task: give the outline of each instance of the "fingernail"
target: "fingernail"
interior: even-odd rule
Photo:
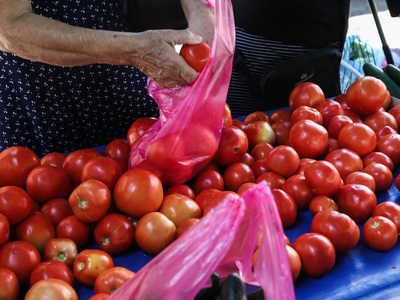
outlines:
[[[195,42],[200,43],[202,41],[202,37],[199,35],[194,35]]]

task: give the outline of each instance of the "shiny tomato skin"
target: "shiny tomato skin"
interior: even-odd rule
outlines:
[[[382,137],[389,134],[397,134],[398,132],[391,127],[389,126],[384,126],[374,131],[376,135],[377,139],[377,141]]]
[[[259,143],[265,142],[274,145],[276,141],[276,137],[274,132],[269,122],[267,121],[256,121],[246,125],[244,129],[245,134],[246,134],[248,139],[249,147],[252,148]]]
[[[225,185],[223,177],[218,171],[212,170],[202,170],[195,176],[193,186],[194,192],[197,196],[198,195],[203,191],[207,189],[212,189],[223,190],[225,189]]]
[[[227,196],[232,195],[236,197],[240,197],[238,196],[240,195],[235,192],[227,190],[223,191],[219,191],[212,196],[207,202],[204,207],[203,211],[203,215],[205,215],[211,210],[224,200]]]
[[[271,127],[275,134],[275,146],[282,145],[286,145],[289,138],[290,132],[291,126],[292,128],[293,123],[289,121],[279,121],[274,123],[273,124],[272,122]]]
[[[399,166],[400,164],[400,135],[398,134],[390,134],[382,137],[377,141],[375,151],[384,153],[385,154],[391,159],[395,167]]]
[[[67,300],[78,300],[78,296],[76,292],[73,287],[66,282],[62,280],[55,278],[50,278],[39,281],[29,289],[24,299],[27,300],[48,299]]]
[[[223,115],[223,125],[233,125],[233,121],[230,106],[226,103],[225,103]]]
[[[254,182],[256,181],[255,176],[251,168],[247,165],[243,163],[235,163],[233,164],[228,166],[225,171],[223,175],[224,182],[226,191],[227,190],[237,192],[239,188],[243,183],[248,182]]]
[[[264,181],[266,185],[267,185],[272,189],[277,188],[281,189],[286,179],[282,176],[275,172],[269,171],[266,172],[262,174],[257,177],[256,182],[257,183]]]
[[[368,219],[372,216],[373,211],[377,204],[377,199],[375,193],[367,187],[363,185],[357,184],[346,184],[341,187],[337,196],[336,201],[339,207],[339,211],[344,213],[348,215],[358,224],[364,223]]]
[[[296,204],[297,210],[301,211],[305,210],[309,208],[309,204],[312,199],[315,195],[312,189],[309,184],[308,184],[304,175],[296,174],[298,175],[293,175],[286,179],[282,186],[282,190],[289,194],[292,197]]]
[[[73,273],[71,269],[64,263],[60,261],[43,261],[35,267],[32,271],[30,278],[30,285],[31,287],[37,282],[44,279],[55,278],[60,279],[66,282],[72,286],[74,286],[75,278]]]
[[[299,276],[301,272],[301,266],[302,268],[300,256],[298,254],[296,250],[289,245],[286,244],[286,250],[288,254],[290,269],[291,267],[292,280],[295,281]]]
[[[104,151],[104,156],[112,158],[117,160],[119,159],[126,162],[128,161],[130,153],[130,148],[128,140],[123,138],[117,138],[108,143]]]
[[[52,239],[56,236],[55,226],[43,213],[35,211],[33,212],[26,218],[20,223],[13,228],[13,237],[17,240],[25,241],[30,243],[36,247],[41,255],[43,255],[45,246],[48,241]]]
[[[246,164],[251,167],[254,163],[254,158],[247,152],[245,153],[244,154],[239,162]]]
[[[111,192],[114,188],[116,183],[123,173],[123,171],[119,163],[115,159],[108,157],[104,156],[100,156],[91,159],[85,163],[82,169],[81,178],[81,182],[91,179],[95,179],[100,181],[107,185],[107,186]]]
[[[293,241],[292,246],[296,251],[299,255],[301,260],[302,266],[302,272],[307,275],[311,277],[319,277],[331,270],[335,263],[336,255],[334,246],[330,240],[326,237],[318,233],[304,233],[298,237]]]
[[[398,124],[394,116],[391,114],[385,111],[378,111],[374,113],[369,115],[368,115],[366,119],[364,120],[364,124],[365,124],[375,131],[385,126],[388,126],[397,132],[398,130]]]
[[[46,243],[44,250],[44,260],[49,261],[59,261],[66,264],[70,268],[72,269],[74,260],[78,254],[78,250],[77,246],[73,240],[68,238],[62,238],[58,237],[50,240]]]
[[[373,211],[372,217],[378,216],[382,216],[385,217],[389,219],[395,224],[397,228],[399,233],[400,233],[400,206],[398,203],[390,201],[384,201],[376,206]]]
[[[354,248],[357,244],[360,238],[360,231],[358,225],[347,215],[343,213],[337,211],[331,210],[325,210],[316,214],[313,218],[311,225],[311,231],[314,232],[319,233],[327,237],[331,241],[334,246],[337,253],[344,253],[349,251]]]
[[[296,108],[292,113],[291,118],[291,123],[294,124],[299,121],[305,119],[311,120],[320,125],[323,125],[323,117],[321,113],[315,108],[309,106],[301,105]]]
[[[387,95],[387,89],[384,83],[379,79],[375,78],[371,76],[365,76],[358,79],[349,86],[346,92],[347,100],[348,105],[352,111],[359,115],[369,115],[379,110],[382,106],[384,102]]]
[[[136,217],[140,217],[149,212],[157,211],[161,205],[164,195],[163,187],[159,178],[151,172],[145,170],[133,168],[124,173],[117,182],[113,192],[113,200],[119,210],[129,215]]]
[[[304,175],[307,183],[308,183],[315,195],[324,195],[329,197],[335,195],[339,190],[342,185],[342,180],[339,172],[331,162],[325,161],[316,161],[308,166],[304,171]]]
[[[376,186],[376,191],[384,192],[388,191],[391,187],[393,182],[393,174],[387,166],[379,163],[373,163],[366,166],[362,171],[374,177]]]
[[[20,146],[12,146],[14,147],[7,148],[0,152],[0,165],[2,166],[0,169],[0,186],[17,186],[25,189],[26,179],[30,171],[36,167],[40,165],[40,159],[33,151],[28,148]]]
[[[289,110],[285,109],[278,109],[272,113],[270,117],[271,117],[271,122],[272,124],[279,121],[290,121],[291,119],[291,113]]]
[[[364,166],[361,157],[357,153],[349,149],[343,148],[338,149],[334,150],[328,154],[325,158],[325,160],[333,164],[339,172],[342,179],[345,180],[350,173],[358,171],[362,171]]]
[[[385,217],[381,216],[376,216],[366,221],[363,227],[362,233],[363,235],[363,239],[366,245],[373,250],[383,252],[388,251],[397,243],[398,237],[398,231],[396,225],[389,219]]]
[[[9,240],[10,236],[10,224],[6,217],[2,214],[0,212],[0,248]]]
[[[331,118],[327,127],[328,133],[330,137],[335,138],[337,139],[340,131],[346,125],[354,123],[352,119],[350,117],[343,115],[336,115]]]
[[[339,211],[338,205],[336,203],[333,199],[324,195],[318,195],[314,197],[310,201],[309,205],[309,209],[312,215],[314,216],[319,212],[326,210],[330,210]]]
[[[0,299],[9,300],[17,300],[20,293],[20,287],[19,283],[18,278],[14,272],[6,268],[0,267]]]
[[[289,96],[288,105],[291,112],[293,112],[298,106],[304,105],[315,108],[322,103],[326,101],[325,96],[321,88],[317,84],[310,82],[299,83],[296,87],[294,87]]]
[[[317,106],[316,108],[321,114],[323,119],[323,123],[321,124],[327,129],[330,122],[330,121],[334,116],[343,115],[344,115],[344,110],[342,106],[336,101],[330,100],[326,100],[326,101]]]
[[[40,164],[43,165],[53,166],[58,168],[62,168],[66,157],[66,155],[62,153],[58,152],[51,152],[42,157],[40,161]]]
[[[371,175],[362,171],[357,171],[352,173],[345,179],[344,184],[361,184],[366,186],[372,190],[374,193],[376,189],[376,185],[375,178]]]
[[[301,158],[299,164],[299,166],[295,173],[296,175],[301,174],[299,175],[304,175],[304,170],[311,164],[317,160],[310,158]]]
[[[225,125],[222,129],[218,146],[217,151],[214,156],[213,159],[218,165],[227,166],[234,163],[239,162],[248,149],[248,140],[246,134],[240,129],[235,126],[231,125]]]
[[[352,123],[354,124],[349,124],[342,128],[342,129],[339,133],[338,139],[340,147],[349,149],[357,153],[361,158],[374,150],[377,144],[377,141],[375,133],[371,128],[364,124],[360,123]]]
[[[294,149],[298,154],[300,158],[306,157],[309,158],[317,158],[323,155],[327,151],[328,147],[328,133],[326,129],[322,126],[310,120],[301,120],[294,124],[291,128],[289,137],[288,141],[288,145],[294,148]]]
[[[177,228],[185,221],[192,218],[202,218],[202,211],[199,205],[195,201],[188,197],[184,195],[178,194],[172,194],[164,196],[163,201],[158,211],[166,216],[174,223]]]
[[[393,173],[394,167],[394,166],[393,162],[389,156],[381,152],[377,152],[376,151],[372,152],[363,157],[362,159],[364,166],[365,167],[372,163],[380,163],[386,165]]]
[[[76,278],[80,283],[85,285],[89,287],[93,287],[96,279],[101,273],[110,268],[114,267],[114,263],[112,258],[109,254],[104,251],[95,249],[85,249],[80,252],[74,262],[73,268],[73,272]]]
[[[68,197],[72,189],[71,185],[71,181],[66,171],[62,169],[52,166],[41,165],[35,168],[28,174],[26,184],[26,189],[30,196],[35,200],[39,202],[43,203],[51,199],[58,197]]]
[[[255,185],[257,184],[252,182],[251,182],[247,182],[243,184],[239,187],[237,194],[238,193],[240,195],[245,191]]]
[[[71,194],[68,201],[73,210],[75,216],[79,219],[84,222],[90,223],[99,221],[105,216],[109,209],[111,204],[111,193],[109,189],[106,184],[98,180],[94,179],[90,179],[83,182],[78,186],[74,190]]]
[[[184,234],[187,230],[196,224],[201,220],[197,218],[191,218],[181,223],[177,230],[177,238],[178,238]]]
[[[201,72],[207,63],[209,59],[211,50],[209,46],[204,42],[203,41],[199,43],[191,45],[187,44],[182,45],[180,52],[179,51],[180,54],[190,66],[198,72]]]
[[[12,241],[5,244],[0,250],[0,267],[6,268],[14,272],[18,279],[21,286],[29,284],[30,275],[32,271],[41,261],[41,257],[39,252],[34,245],[28,242],[22,241]]]
[[[40,212],[44,213],[53,223],[56,227],[58,225],[61,220],[68,216],[73,215],[73,211],[67,199],[63,198],[55,198],[45,202],[40,208]]]
[[[247,115],[244,121],[244,124],[248,125],[250,123],[257,121],[266,121],[271,124],[271,119],[269,115],[265,112],[261,111],[255,111]]]
[[[98,276],[94,284],[94,293],[97,294],[101,293],[105,293],[109,295],[117,289],[136,274],[134,272],[124,267],[116,266],[105,271]]]
[[[169,187],[165,190],[164,195],[175,194],[181,194],[185,195],[194,200],[196,196],[195,192],[194,191],[189,185],[185,184],[180,184],[176,185],[173,185]]]
[[[71,179],[71,181],[74,186],[78,186],[82,182],[81,177],[82,169],[85,163],[91,159],[103,155],[100,151],[90,148],[86,148],[88,149],[83,149],[77,150],[68,154],[64,160],[63,169],[67,172]]]
[[[267,158],[267,168],[269,171],[273,171],[286,178],[294,174],[299,166],[300,160],[298,153],[292,147],[285,145],[281,145],[274,148],[269,154]]]
[[[128,143],[131,149],[136,140],[137,142],[141,136],[151,127],[152,127],[157,120],[157,118],[153,117],[143,117],[137,119],[133,122],[128,130],[127,137]]]
[[[56,230],[56,236],[59,238],[67,238],[73,240],[78,247],[82,247],[86,245],[89,241],[91,237],[91,228],[89,224],[78,219],[74,214],[65,218],[57,225]]]
[[[140,218],[137,224],[136,229],[136,241],[138,245],[143,251],[152,255],[156,255],[166,248],[169,245],[177,238],[177,229],[174,223],[170,220],[163,214],[159,212],[149,212]]]
[[[194,200],[198,204],[202,211],[204,211],[204,208],[209,199],[213,196],[220,191],[220,190],[213,188],[209,188],[211,189],[206,189],[197,194]]]
[[[94,239],[100,249],[106,252],[111,255],[119,254],[123,252],[129,248],[132,244],[134,240],[135,234],[135,228],[131,222],[126,216],[119,214],[113,213],[108,214],[97,223],[94,230]]]
[[[285,229],[289,228],[293,226],[296,220],[297,214],[297,207],[295,202],[291,196],[286,192],[280,189],[272,189],[271,192],[274,197],[275,202],[277,206],[279,215],[282,222],[282,227]]]
[[[269,171],[267,166],[268,160],[267,158],[263,158],[254,162],[251,168],[255,176],[256,180],[263,174]],[[279,176],[281,176],[280,174]]]

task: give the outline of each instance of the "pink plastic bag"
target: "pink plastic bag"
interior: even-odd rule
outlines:
[[[148,170],[154,173],[167,185],[180,184],[189,180],[211,161],[216,152],[223,123],[223,115],[231,74],[235,40],[235,29],[231,2],[227,0],[217,0],[215,6],[215,34],[209,61],[194,83],[188,86],[168,89],[162,89],[150,79],[148,85],[149,94],[155,99],[159,106],[160,116],[156,122],[143,136],[130,153],[129,168],[140,168]]]
[[[182,236],[154,258],[128,281],[114,292],[108,299],[147,299],[178,299],[182,300],[191,299],[204,287],[209,286],[209,279],[212,273],[217,272],[221,279],[236,271],[246,283],[262,286],[265,299],[295,299],[293,283],[284,239],[282,226],[277,207],[269,188],[265,183],[261,182],[243,193],[241,197],[229,195]],[[252,259],[260,232],[263,233],[254,273],[252,269]]]

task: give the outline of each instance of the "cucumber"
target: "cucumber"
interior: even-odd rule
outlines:
[[[400,69],[394,65],[392,64],[388,64],[383,70],[396,84],[400,86]]]
[[[363,65],[363,69],[366,76],[372,76],[383,81],[386,85],[387,89],[393,97],[399,98],[400,96],[400,86],[398,85],[380,68],[371,63],[366,63]]]

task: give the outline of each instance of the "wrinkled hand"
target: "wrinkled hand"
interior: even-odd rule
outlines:
[[[194,69],[190,67],[182,57],[175,51],[175,45],[180,44],[197,44],[201,42],[201,37],[193,34],[188,30],[156,30],[152,31],[146,31],[138,34],[137,39],[138,43],[133,56],[133,65],[138,68],[155,82],[162,88],[169,88],[188,85],[197,79],[198,74]]]

